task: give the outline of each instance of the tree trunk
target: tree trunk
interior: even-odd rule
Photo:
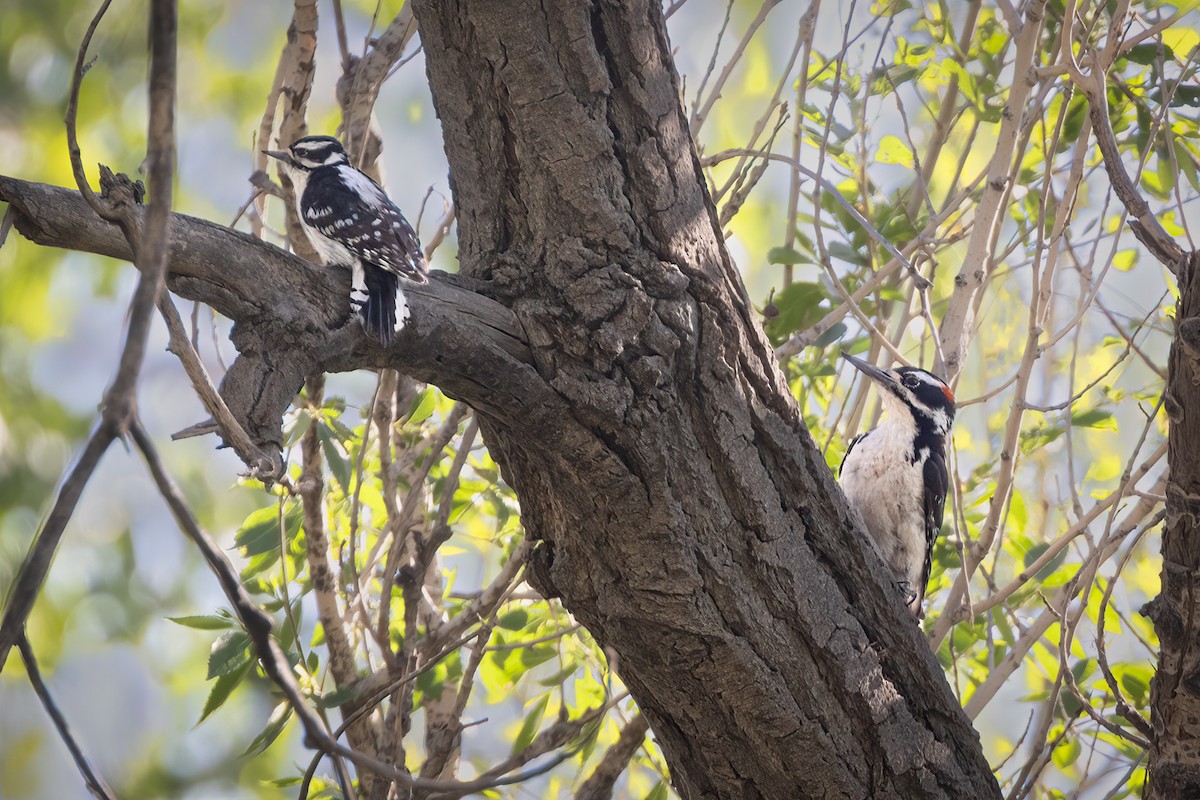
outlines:
[[[408,287],[412,320],[388,350],[371,341],[345,312],[346,270],[323,270],[234,230],[174,214],[169,287],[186,298],[202,300],[233,319],[239,356],[221,386],[226,402],[259,447],[278,450],[280,420],[305,374],[390,367],[436,385],[475,408],[488,445],[519,497],[527,533],[537,541],[531,579],[556,595],[616,657],[616,667],[638,701],[668,759],[677,790],[686,798],[996,798],[1000,795],[976,734],[810,438],[727,252],[690,138],[658,0],[580,2],[513,0],[415,1],[435,104],[443,125],[458,218],[463,276],[436,275],[426,287]],[[10,202],[17,230],[37,243],[129,258],[119,231],[93,215],[76,192],[0,177],[0,198]]]
[[[1151,800],[1192,800],[1200,796],[1200,595],[1200,467],[1200,252],[1192,252],[1183,258],[1176,273],[1180,292],[1175,315],[1176,334],[1171,348],[1165,405],[1170,421],[1168,440],[1169,476],[1162,544],[1161,594],[1142,610],[1153,622],[1160,644],[1159,667],[1150,687],[1153,739],[1149,755],[1149,789],[1146,796]]]
[[[531,347],[535,373],[547,389],[524,416],[479,415],[489,448],[521,500],[524,525],[538,543],[534,578],[562,599],[598,641],[617,652],[617,668],[649,719],[683,797],[987,798],[999,793],[975,734],[945,682],[942,671],[889,585],[803,424],[724,245],[686,125],[659,2],[416,1],[435,105],[443,126],[459,223],[461,270],[513,311]]]

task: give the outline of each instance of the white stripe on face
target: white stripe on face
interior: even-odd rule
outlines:
[[[928,385],[933,386],[937,388],[941,388],[945,386],[943,382],[934,376],[926,372],[925,371],[911,373],[914,375],[920,380]]]

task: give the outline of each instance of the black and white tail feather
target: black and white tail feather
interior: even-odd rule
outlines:
[[[339,140],[329,136],[306,136],[291,144],[287,151],[263,151],[279,161],[293,183],[297,214],[310,240],[327,264],[346,266],[352,270],[351,308],[358,313],[367,332],[388,346],[409,318],[408,306],[400,287],[400,278],[419,283],[427,283],[427,267],[420,243],[410,224],[380,186],[366,174],[352,166]]]

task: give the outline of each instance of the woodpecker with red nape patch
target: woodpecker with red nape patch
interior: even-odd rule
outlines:
[[[352,272],[351,307],[360,314],[365,329],[386,347],[408,319],[408,309],[400,285],[400,278],[422,284],[427,282],[427,266],[419,240],[403,214],[375,181],[352,165],[339,140],[329,136],[306,136],[291,144],[287,151],[262,151],[278,161],[293,183],[296,212],[310,241],[326,263],[349,267]]]
[[[839,480],[850,506],[858,512],[885,563],[889,566],[910,610],[918,618],[923,616],[922,605],[930,573],[933,547],[942,525],[948,484],[946,448],[956,411],[954,395],[946,383],[928,371],[907,366],[887,371],[844,352],[842,356],[879,387],[886,416],[878,426],[853,438],[839,470]]]

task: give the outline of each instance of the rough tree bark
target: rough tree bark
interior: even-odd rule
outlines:
[[[1177,262],[1176,272],[1180,293],[1175,316],[1175,338],[1171,347],[1165,405],[1170,421],[1168,440],[1169,480],[1167,486],[1166,515],[1162,538],[1161,594],[1142,609],[1153,622],[1160,644],[1158,669],[1151,683],[1152,739],[1149,757],[1148,799],[1153,800],[1186,800],[1200,796],[1200,252],[1189,252]]]
[[[515,313],[531,347],[537,372],[556,400],[535,427],[486,414],[480,418],[491,452],[518,493],[528,534],[539,541],[535,574],[619,659],[619,668],[668,756],[676,786],[685,797],[989,797],[999,793],[977,742],[916,628],[880,583],[824,462],[810,440],[726,251],[689,135],[658,2],[426,2],[414,3],[426,50],[429,79],[444,135],[458,217],[461,268]]]
[[[248,236],[178,214],[172,222],[171,290],[207,302],[237,322],[233,339],[241,354],[221,387],[230,407],[260,445],[280,443],[279,419],[305,374],[393,366],[474,406],[488,445],[520,499],[527,533],[538,542],[532,569],[543,590],[556,595],[617,658],[617,665],[667,755],[674,783],[684,798],[986,798],[1000,795],[975,733],[862,532],[857,529],[822,457],[809,437],[727,252],[686,125],[659,2],[415,1],[436,108],[442,121],[459,223],[461,277],[440,276],[411,292],[412,321],[390,351],[371,343],[343,310],[347,274],[321,270]],[[94,217],[74,192],[0,177],[0,198],[12,203],[17,230],[38,243],[129,257],[116,229]]]

